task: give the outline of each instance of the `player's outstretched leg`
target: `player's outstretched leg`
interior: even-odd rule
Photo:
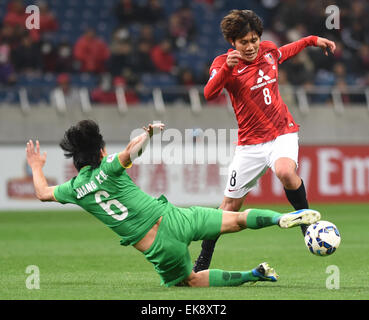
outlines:
[[[218,287],[235,286],[239,286],[247,282],[268,281],[274,282],[278,280],[279,276],[278,275],[273,268],[270,267],[268,263],[264,262],[253,269],[248,271],[226,271],[218,269],[212,269],[206,270],[196,273],[192,272],[187,281],[187,285],[194,287]]]
[[[309,225],[320,220],[320,213],[317,211],[309,209],[304,209],[289,213],[283,214],[272,210],[264,209],[247,209],[246,211],[240,212],[223,211],[223,216],[221,233],[226,233],[237,232],[245,228],[254,229],[258,229],[276,225],[282,228],[289,228],[301,225]],[[203,255],[204,251],[204,247],[203,247],[200,255],[196,261],[193,271],[198,272],[208,269],[211,260],[212,250],[210,255],[206,256]],[[203,242],[207,243],[211,240],[208,240]]]
[[[224,224],[223,233],[234,232],[240,231],[242,229],[246,228],[257,229],[265,227],[274,225],[278,225],[279,218],[282,217],[280,213],[270,210],[249,209],[243,212],[237,212],[227,211],[223,210],[223,222]],[[215,245],[218,238],[214,240],[204,240],[202,243],[202,249],[200,254],[196,260],[194,264],[193,271],[198,272],[205,270],[209,268]]]
[[[320,220],[321,216],[319,212],[315,210],[309,209],[304,209],[288,213],[282,214],[276,212],[271,210],[255,209],[248,209],[244,212],[247,213],[246,223],[246,227],[252,229],[257,229],[269,226],[276,225],[280,226],[282,228],[289,228],[297,226],[305,225],[309,225],[314,223]]]

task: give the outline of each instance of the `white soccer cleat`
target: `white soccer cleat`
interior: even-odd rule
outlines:
[[[314,223],[320,220],[321,216],[319,212],[315,210],[309,209],[303,209],[301,210],[300,210],[285,214],[281,217],[278,223],[281,228],[289,228],[301,225],[309,225]]]
[[[272,269],[267,262],[260,263],[257,267],[252,270],[252,274],[260,279],[256,281],[270,281],[274,282],[278,280],[279,276],[275,271],[273,267]]]

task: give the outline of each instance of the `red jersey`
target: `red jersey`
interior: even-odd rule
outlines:
[[[307,46],[312,45],[316,46],[317,40],[317,36],[310,36],[278,48],[273,42],[267,41],[261,42],[257,56],[250,64],[241,58],[239,62],[234,68],[229,68],[226,62],[227,54],[223,54],[215,58],[210,68],[210,78],[204,89],[205,98],[209,100],[218,96],[224,88],[228,91],[237,120],[238,124],[238,145],[246,145],[263,143],[272,140],[281,135],[298,131],[299,127],[295,122],[286,105],[281,98],[278,87],[278,65],[287,59],[297,54]]]

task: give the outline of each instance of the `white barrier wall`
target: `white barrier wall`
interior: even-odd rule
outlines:
[[[234,145],[230,143],[217,145],[211,144],[207,148],[188,145],[187,149],[183,149],[181,144],[169,144],[155,149],[148,147],[143,156],[127,172],[140,188],[152,196],[159,197],[162,193],[175,205],[187,207],[193,205],[201,205],[213,207],[218,207],[223,198],[223,191],[226,185],[228,166],[233,157]],[[369,202],[369,145],[353,146],[335,146],[331,145],[309,146],[300,146],[298,173],[304,181],[309,202]],[[0,146],[1,161],[0,188],[0,210],[13,209],[22,209],[73,208],[72,205],[63,206],[55,203],[43,203],[35,199],[32,178],[27,167],[24,146]],[[51,185],[60,184],[70,179],[77,173],[70,159],[65,159],[61,149],[54,145],[41,145],[42,151],[47,151],[48,157],[44,172]],[[281,203],[288,204],[281,183],[269,169],[260,180],[257,187],[247,197],[246,204],[261,203],[267,204]],[[119,152],[125,146],[117,145],[108,145],[108,153]]]
[[[150,164],[138,164],[133,166],[127,171],[133,180],[145,191],[151,195],[157,197],[163,194],[173,203],[180,206],[201,205],[216,206],[221,200],[226,178],[226,170],[228,163],[221,165],[215,161],[208,161],[204,164],[176,164],[177,158],[171,158],[172,164],[163,164],[161,160],[167,161],[159,158],[165,153],[165,149],[160,153],[152,152],[160,156],[150,160],[150,148],[146,152],[147,158],[143,157],[144,161],[150,161]],[[41,202],[35,199],[31,171],[26,162],[25,147],[20,146],[0,146],[1,162],[0,189],[0,210],[15,209],[73,208],[73,205],[62,206],[61,204]],[[70,179],[77,173],[71,159],[65,159],[62,151],[59,147],[52,145],[41,145],[41,152],[47,151],[47,160],[43,171],[50,185],[60,184]],[[108,153],[120,152],[124,148],[120,145],[108,145]],[[174,153],[176,149],[171,149]]]

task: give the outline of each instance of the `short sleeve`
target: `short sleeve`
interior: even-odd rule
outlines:
[[[76,200],[75,192],[72,187],[72,179],[68,181],[55,187],[54,192],[54,196],[57,201],[63,204],[72,203],[74,204]]]
[[[102,163],[101,168],[106,174],[111,175],[118,175],[122,174],[125,169],[126,169],[120,161],[119,157],[119,153],[116,153],[109,155],[103,159]]]

